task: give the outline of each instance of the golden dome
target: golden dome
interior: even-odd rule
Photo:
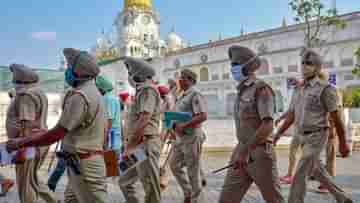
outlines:
[[[124,8],[125,10],[131,8],[135,8],[133,7],[140,9],[147,10],[151,10],[152,8],[152,0],[125,0],[124,3]]]

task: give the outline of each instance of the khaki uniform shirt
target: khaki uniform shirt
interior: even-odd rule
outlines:
[[[131,105],[129,117],[129,138],[134,134],[137,127],[136,124],[138,120],[138,114],[145,112],[151,114],[150,120],[148,124],[144,130],[144,135],[159,135],[160,115],[160,107],[161,101],[160,96],[155,87],[148,83],[147,83],[137,88],[134,103]]]
[[[299,134],[297,133],[298,131],[301,112],[301,110],[303,107],[303,103],[301,99],[301,98],[303,95],[303,87],[296,87],[296,88],[293,93],[291,99],[289,107],[289,111],[294,113],[295,118],[294,119],[295,135]]]
[[[19,136],[18,133],[21,127],[21,121],[31,122],[31,128],[41,128],[46,129],[47,127],[48,104],[48,101],[46,96],[39,88],[35,87],[31,87],[29,88],[17,93],[14,99],[12,99],[7,112],[6,125],[7,135],[9,139]]]
[[[64,150],[71,153],[78,152],[85,152],[91,150],[102,150],[104,142],[104,132],[107,120],[106,119],[105,107],[103,101],[102,96],[95,85],[94,80],[91,80],[73,89],[69,90],[68,96],[64,99],[63,111],[58,124],[68,130],[68,132],[63,141],[63,146]]]
[[[175,109],[178,112],[188,112],[194,115],[202,113],[207,113],[207,105],[205,99],[200,92],[196,91],[193,87],[191,87],[180,96],[178,98],[176,102]],[[203,134],[202,133],[201,127],[202,125],[201,124],[198,126],[193,131],[194,134],[199,133]]]
[[[329,112],[333,112],[338,110],[338,98],[336,92],[336,88],[332,86],[326,82],[322,81],[315,77],[314,79],[305,83],[304,90],[304,95],[298,101],[303,103],[303,108],[301,109],[299,121],[299,128],[304,131],[315,131],[324,128],[329,127]]]
[[[258,79],[250,79],[245,80],[241,81],[238,87],[238,95],[235,101],[234,110],[234,117],[236,129],[236,133],[239,143],[247,144],[254,137],[257,130],[260,127],[262,120],[268,118],[273,119],[274,117],[275,104],[274,103],[274,94],[270,86],[269,86],[264,82]]]

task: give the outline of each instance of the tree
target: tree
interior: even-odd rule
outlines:
[[[356,63],[355,67],[353,71],[353,75],[354,74],[358,76],[360,76],[360,48],[359,48],[355,51],[355,55],[357,59],[356,58]]]
[[[326,27],[333,29],[331,33],[334,37],[335,31],[346,28],[346,23],[341,19],[338,16],[336,8],[329,9],[325,7],[323,3],[319,0],[292,0],[289,4],[295,15],[294,19],[296,23],[304,23],[304,47],[309,48],[322,47],[326,42],[328,40],[323,38],[322,35]]]

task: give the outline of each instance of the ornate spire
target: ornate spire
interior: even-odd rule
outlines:
[[[152,8],[152,0],[124,0],[124,9],[126,10],[130,8],[135,8],[143,10],[151,10]]]
[[[282,27],[287,27],[287,22],[285,16],[282,21]]]
[[[243,24],[241,27],[240,34],[241,36],[245,34],[244,28]]]

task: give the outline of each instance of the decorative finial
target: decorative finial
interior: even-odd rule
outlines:
[[[175,33],[175,26],[172,26],[171,31],[171,32]]]
[[[219,41],[222,40],[222,33],[219,33]]]
[[[240,32],[241,36],[243,36],[245,34],[244,27],[242,24]]]
[[[282,27],[287,27],[287,22],[285,16],[282,21]]]

